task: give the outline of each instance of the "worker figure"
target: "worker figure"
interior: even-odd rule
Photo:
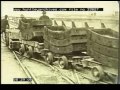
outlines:
[[[27,23],[26,20],[26,19],[22,13],[20,17],[21,19],[19,21],[18,29],[20,29],[21,30],[23,26],[22,25]]]
[[[6,39],[6,29],[9,29],[10,28],[9,23],[7,19],[8,19],[8,15],[5,15],[5,18],[1,20],[1,33],[3,38],[3,35]]]
[[[42,16],[38,19],[41,20],[49,19],[48,15],[47,17],[46,15],[46,11],[44,11],[42,12],[43,16]]]
[[[51,26],[52,25],[52,21],[50,19],[46,14],[46,11],[44,11],[42,12],[43,16],[42,15],[39,19],[43,25],[50,25]]]

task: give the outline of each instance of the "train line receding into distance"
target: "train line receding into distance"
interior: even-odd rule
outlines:
[[[69,72],[73,71],[72,72],[73,75],[71,76],[75,76],[73,77],[77,79],[77,81],[75,81],[68,76],[64,74],[61,70],[61,68],[54,65],[51,65],[47,63],[44,61],[42,61],[38,59],[32,58],[28,58],[28,57],[24,55],[25,56],[21,56],[20,53],[17,51],[15,51],[11,50],[15,57],[18,62],[18,63],[21,67],[27,76],[28,78],[32,78],[34,80],[30,83],[33,84],[40,84],[40,83],[33,73],[31,71],[26,65],[22,63],[22,57],[24,57],[24,59],[28,59],[34,61],[38,63],[40,63],[47,67],[50,67],[52,71],[59,73],[59,74],[62,78],[68,82],[70,83],[68,84],[81,84],[81,82],[79,78],[79,76],[81,76],[86,79],[90,81],[91,82],[93,83],[91,84],[112,84],[112,82],[104,81],[105,82],[101,81],[96,81],[95,79],[91,79],[90,77],[83,73],[75,70],[76,69],[70,70],[66,70]],[[4,43],[6,42],[2,40],[2,43]],[[21,57],[21,60],[20,58]]]

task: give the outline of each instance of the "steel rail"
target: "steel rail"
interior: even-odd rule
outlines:
[[[71,84],[76,84],[76,82],[74,81],[66,75],[61,72],[63,71],[61,71],[56,67],[49,64],[44,61],[41,61],[37,59],[33,58],[31,58],[31,60],[44,64],[45,66],[49,66],[53,71],[57,71],[56,70],[60,73],[62,78],[66,80]],[[16,53],[21,54],[19,52],[15,51]],[[23,57],[29,58],[28,57],[24,55]]]
[[[76,84],[76,82],[74,81],[66,75],[59,69],[57,68],[59,67],[53,66],[57,71],[59,71],[63,79],[66,79],[70,82],[74,84]]]
[[[60,69],[59,69],[55,66],[53,66],[49,64],[44,61],[41,61],[37,59],[33,58],[30,59],[37,62],[38,62],[50,67],[53,71],[57,71],[55,70],[59,71],[62,76],[61,77],[66,80],[70,82],[70,83],[77,84],[81,84],[80,80],[79,79],[78,75],[80,75],[85,78],[91,81],[98,82],[101,84],[113,84],[108,82],[97,81],[94,79],[90,79],[92,78],[88,77],[84,74],[75,70],[73,70],[73,74],[74,72],[77,79],[77,82],[74,81],[70,78],[61,72]],[[16,53],[21,54],[19,52],[15,51]],[[22,56],[27,58],[29,57],[26,56]]]
[[[78,84],[82,84],[81,83],[79,79],[78,74],[77,75],[75,68],[73,71],[76,77]]]
[[[32,60],[36,61],[50,67],[52,70],[56,71],[56,70],[60,73],[62,78],[66,80],[71,84],[76,84],[74,81],[64,74],[61,72],[63,71],[61,71],[56,67],[49,64],[43,61],[42,61],[32,58]]]
[[[47,63],[43,61],[40,61],[40,60],[34,58],[31,58],[31,60],[37,61],[35,61],[43,64],[50,67],[51,69],[55,71],[55,67],[58,71],[61,72],[61,74],[63,74],[60,70],[58,70],[58,68],[56,68],[56,67],[52,66]],[[79,85],[80,84],[80,81],[79,81],[77,73],[80,74],[83,77],[91,81],[90,81],[99,82],[84,75],[83,73],[77,71],[74,71]],[[64,79],[70,82],[70,83],[76,84],[76,82],[69,78],[68,76],[64,75],[61,76]],[[102,82],[102,81],[99,81],[100,84],[113,84],[109,82]],[[21,66],[25,72],[26,72],[25,69],[27,69],[27,71],[29,71],[29,69],[27,68],[26,67],[24,68],[24,66]],[[13,51],[15,53],[19,54],[20,55],[20,53],[16,51]],[[32,73],[30,73],[32,75],[32,77],[34,77],[34,75]],[[23,56],[27,58],[29,58],[27,56]],[[30,76],[28,75],[29,73],[26,73],[27,74],[27,76]],[[4,41],[3,43],[5,43]],[[19,62],[19,63],[21,63]],[[37,82],[37,80],[36,81]],[[20,64],[21,65],[21,64]]]
[[[20,60],[14,51],[13,52],[13,53],[16,59],[22,68],[25,73],[28,77],[28,78],[32,78],[33,80],[30,82],[33,84],[38,84],[39,83],[35,77],[32,73]]]

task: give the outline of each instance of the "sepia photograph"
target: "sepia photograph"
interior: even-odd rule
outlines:
[[[1,84],[117,84],[119,75],[119,64],[118,60],[119,56],[119,29],[119,2],[117,1],[58,1],[1,1]]]

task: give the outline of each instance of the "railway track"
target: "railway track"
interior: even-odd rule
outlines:
[[[65,75],[61,68],[57,67],[59,66],[51,65],[49,64],[44,61],[41,61],[37,59],[33,58],[31,58],[31,60],[36,62],[41,63],[48,67],[49,67],[54,71],[58,73],[60,74],[58,75],[61,75],[63,79],[67,80],[70,84],[83,84],[85,83],[81,83],[81,81],[79,77],[80,76],[82,76],[84,80],[85,79],[86,79],[90,81],[91,82],[93,83],[91,84],[112,84],[112,82],[108,81],[97,81],[92,77],[90,77],[84,73],[74,70],[67,70],[67,71],[72,73],[74,75],[72,75],[76,80],[71,79],[68,75]],[[19,52],[16,51],[14,52],[20,55]],[[27,56],[23,56],[26,58],[27,58]]]
[[[65,79],[63,80],[67,81],[67,83],[72,84],[76,84],[76,82],[62,72],[58,67],[49,65],[49,64],[43,61],[41,61],[37,59],[32,58],[30,59],[26,56],[24,56],[24,60],[25,58],[31,60],[40,64],[42,64],[49,68],[51,68],[52,72],[57,73],[60,77],[61,75],[62,79]],[[16,51],[15,52],[15,53],[20,55],[20,53]]]
[[[38,84],[38,82],[34,75],[33,74],[27,67],[27,66],[23,64],[14,51],[13,52],[13,53],[16,59],[23,70],[28,77],[29,78],[31,78],[32,79],[31,84]]]

